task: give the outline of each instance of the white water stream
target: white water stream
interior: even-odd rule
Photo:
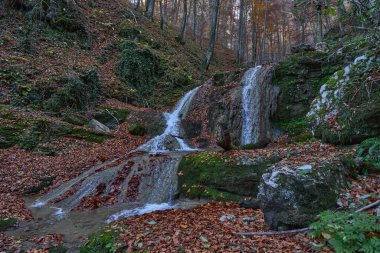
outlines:
[[[187,145],[181,136],[181,131],[180,122],[186,115],[192,100],[199,88],[199,86],[185,94],[177,104],[174,109],[171,113],[165,112],[164,114],[166,121],[166,128],[162,134],[153,138],[146,143],[136,149],[142,151],[146,151],[152,153],[165,153],[176,150],[177,151],[196,151],[196,150]],[[171,143],[170,146],[174,147],[174,150],[168,146],[168,142],[171,142],[174,141],[177,143]]]
[[[243,87],[242,99],[243,111],[243,124],[242,129],[241,144],[244,145],[255,143],[257,142],[258,133],[258,125],[260,114],[260,109],[256,106],[260,99],[260,92],[258,92],[258,87],[259,83],[257,79],[258,74],[262,67],[260,64],[259,66],[252,68],[246,72],[244,76],[242,81]]]
[[[169,208],[176,208],[177,206],[172,204],[174,194],[177,188],[177,168],[182,156],[181,152],[190,152],[198,150],[187,145],[185,141],[181,136],[181,121],[186,115],[189,109],[192,100],[199,88],[199,86],[185,94],[177,104],[171,113],[165,112],[164,114],[166,121],[166,130],[160,135],[155,137],[136,149],[135,151],[145,151],[151,154],[164,153],[166,158],[158,157],[153,159],[150,154],[143,154],[131,160],[136,166],[130,169],[130,174],[125,180],[123,189],[127,189],[129,181],[133,175],[137,175],[142,178],[139,189],[140,197],[139,206],[133,209],[129,209],[123,210],[107,218],[107,221],[113,221],[121,218]],[[118,172],[122,170],[126,163],[104,170],[99,170],[100,168],[112,163],[115,160],[90,169],[78,177],[65,183],[36,201],[30,206],[33,208],[41,208],[53,200],[71,190],[76,184],[81,186],[71,195],[50,207],[55,210],[54,216],[58,219],[63,219],[67,213],[80,205],[83,199],[96,193],[97,186],[101,183],[106,184],[108,190]],[[118,198],[123,202],[126,197],[126,193],[124,190]]]

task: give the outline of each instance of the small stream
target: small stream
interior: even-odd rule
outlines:
[[[125,203],[102,207],[94,210],[88,210],[80,211],[74,210],[67,214],[57,216],[57,210],[47,205],[39,208],[30,208],[34,217],[34,221],[26,222],[22,222],[17,230],[7,231],[7,235],[16,237],[17,238],[28,239],[49,234],[63,234],[65,246],[68,250],[67,252],[79,252],[79,246],[83,243],[83,239],[86,238],[97,230],[117,219],[124,218],[135,215],[139,215],[158,210],[163,210],[179,208],[184,209],[190,209],[207,202],[200,201],[183,199],[171,202],[173,203],[149,204],[143,205],[139,203]],[[25,200],[27,205],[30,206],[36,201],[36,198],[26,198]]]
[[[174,200],[178,182],[177,169],[181,160],[184,155],[198,150],[188,146],[182,136],[181,120],[185,117],[193,99],[199,88],[198,87],[185,94],[175,107],[171,113],[164,112],[167,126],[164,132],[150,140],[130,153],[131,158],[126,161],[113,160],[93,167],[79,176],[61,185],[44,196],[35,198],[26,198],[25,202],[33,214],[34,221],[21,223],[18,229],[6,233],[19,238],[26,239],[49,234],[64,234],[65,247],[71,252],[77,252],[81,242],[80,238],[86,238],[92,233],[110,223],[120,219],[155,211],[179,208],[188,209],[204,203],[204,201],[193,201],[184,199]],[[101,197],[114,198],[114,203],[110,205],[105,205],[93,210],[78,211],[81,205],[88,197]],[[138,193],[138,199],[131,199],[130,185],[135,186]]]

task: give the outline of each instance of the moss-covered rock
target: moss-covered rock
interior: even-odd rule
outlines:
[[[128,116],[129,115],[131,111],[127,109],[107,108],[106,107],[103,111],[99,112],[95,112],[92,116],[98,121],[111,128],[115,128],[118,124],[120,124],[126,121]]]
[[[136,124],[132,125],[131,125],[128,130],[130,134],[137,136],[143,136],[145,135],[147,131],[146,130],[143,126]]]
[[[82,77],[69,77],[63,78],[60,82],[61,86],[45,103],[45,109],[52,111],[57,112],[64,110],[86,110],[90,105],[94,105],[98,101],[101,90],[101,85],[99,81],[98,73],[96,69],[92,69],[87,71],[86,70]]]
[[[205,153],[192,154],[183,158],[179,166],[179,190],[181,195],[192,198],[210,198],[216,200],[231,200],[238,201],[246,197],[255,197],[258,191],[258,187],[262,175],[275,158],[266,158],[257,162],[256,164],[244,165],[239,161],[229,158],[221,153],[211,152],[203,152]]]
[[[148,49],[144,48],[140,48],[137,44],[132,41],[126,41],[122,47],[123,49],[122,56],[119,62],[116,67],[116,72],[123,82],[137,90],[137,95],[141,98],[147,97],[154,95],[155,87],[157,80],[162,74],[160,67],[159,59]]]
[[[17,145],[26,150],[32,150],[40,152],[47,155],[54,155],[55,153],[54,149],[50,148],[45,145],[58,138],[63,137],[73,138],[83,140],[90,142],[101,143],[105,140],[113,137],[111,136],[97,133],[83,128],[77,127],[67,124],[52,123],[52,122],[44,120],[31,118],[19,118],[13,114],[9,113],[5,110],[0,110],[0,118],[9,120],[11,121],[4,120],[0,121],[0,148],[8,148]]]
[[[281,91],[278,109],[275,117],[281,121],[295,118],[304,117],[308,111],[311,103],[317,94],[320,88],[323,84],[342,64],[342,57],[328,58],[328,54],[314,51],[308,52],[301,52],[288,57],[277,66],[275,72],[273,80],[273,84],[279,86]]]
[[[325,164],[316,171],[309,165],[305,165],[293,170],[286,167],[282,168],[273,168],[262,176],[262,180],[257,197],[260,202],[261,209],[264,213],[266,222],[270,225],[271,229],[288,229],[308,226],[321,211],[336,207],[336,203],[340,190],[346,185],[346,174],[342,166],[334,164]]]
[[[380,81],[376,78],[377,72],[380,66],[380,57],[373,52],[369,52],[358,57],[350,64],[343,69],[335,73],[321,88],[318,97],[313,101],[310,111],[307,116],[313,134],[327,142],[337,144],[344,144],[357,143],[367,138],[380,134]]]

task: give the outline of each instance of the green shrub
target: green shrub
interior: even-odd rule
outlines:
[[[113,230],[103,230],[105,231],[101,231],[97,232],[90,237],[88,242],[80,247],[80,253],[107,253],[116,252],[123,247],[122,246],[122,245],[118,240],[119,233]]]
[[[378,236],[380,231],[380,226],[377,222],[378,218],[374,215],[370,215],[366,213],[337,212],[335,213],[328,211],[320,214],[320,221],[314,223],[310,226],[313,228],[312,237],[317,238],[323,237],[334,249],[338,253],[350,253],[359,252],[376,253],[380,248],[380,240]]]
[[[132,41],[126,41],[123,45],[122,57],[116,67],[116,72],[120,79],[128,85],[132,87],[137,91],[137,95],[141,98],[148,97],[154,95],[155,89],[155,85],[158,79],[162,74],[160,67],[160,62],[158,58],[148,49],[143,49],[139,48],[137,44]]]
[[[57,112],[68,109],[75,110],[85,110],[91,105],[97,102],[99,96],[101,91],[101,85],[99,81],[98,73],[96,69],[91,69],[84,74],[81,78],[76,77],[72,77],[64,78],[61,82],[63,86],[56,91],[45,103],[45,109]]]
[[[363,163],[363,166],[365,170],[371,169],[375,169],[379,171],[380,171],[380,137],[375,137],[377,138],[371,138],[366,140],[361,143],[359,147],[357,153],[358,151],[357,157],[358,161]]]

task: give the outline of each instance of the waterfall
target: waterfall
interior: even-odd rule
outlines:
[[[61,219],[65,214],[81,205],[84,199],[94,197],[100,199],[103,197],[106,199],[115,198],[115,203],[131,202],[128,199],[129,186],[137,183],[132,181],[138,177],[138,199],[131,201],[144,206],[133,209],[127,209],[110,217],[109,221],[130,215],[134,215],[157,210],[162,210],[177,207],[173,202],[173,197],[177,188],[177,168],[183,155],[180,151],[193,151],[197,150],[188,146],[181,136],[181,121],[186,115],[189,109],[192,100],[199,88],[198,87],[185,94],[175,107],[171,113],[165,112],[164,114],[167,126],[164,132],[136,149],[135,151],[146,151],[150,153],[139,154],[134,152],[130,153],[131,157],[126,161],[113,166],[107,167],[117,161],[116,159],[94,167],[75,178],[63,184],[35,202],[31,207],[34,208],[40,208],[49,203],[53,203],[52,209],[57,210],[54,215]],[[166,154],[153,155],[157,153],[164,153]],[[101,193],[98,191],[105,186]]]
[[[162,134],[153,138],[149,141],[135,150],[146,151],[153,153],[164,153],[176,150],[179,151],[192,151],[196,150],[188,146],[181,136],[181,131],[180,125],[181,119],[183,119],[186,115],[192,100],[199,88],[199,86],[185,94],[177,104],[174,109],[171,113],[165,112],[164,115],[166,122],[166,128]]]
[[[243,118],[241,140],[241,145],[254,144],[260,144],[267,143],[271,138],[271,133],[270,118],[274,113],[277,107],[277,98],[279,94],[279,88],[271,85],[273,69],[271,66],[260,66],[262,65],[249,69],[244,76],[242,82],[243,89],[242,90],[242,112]]]

